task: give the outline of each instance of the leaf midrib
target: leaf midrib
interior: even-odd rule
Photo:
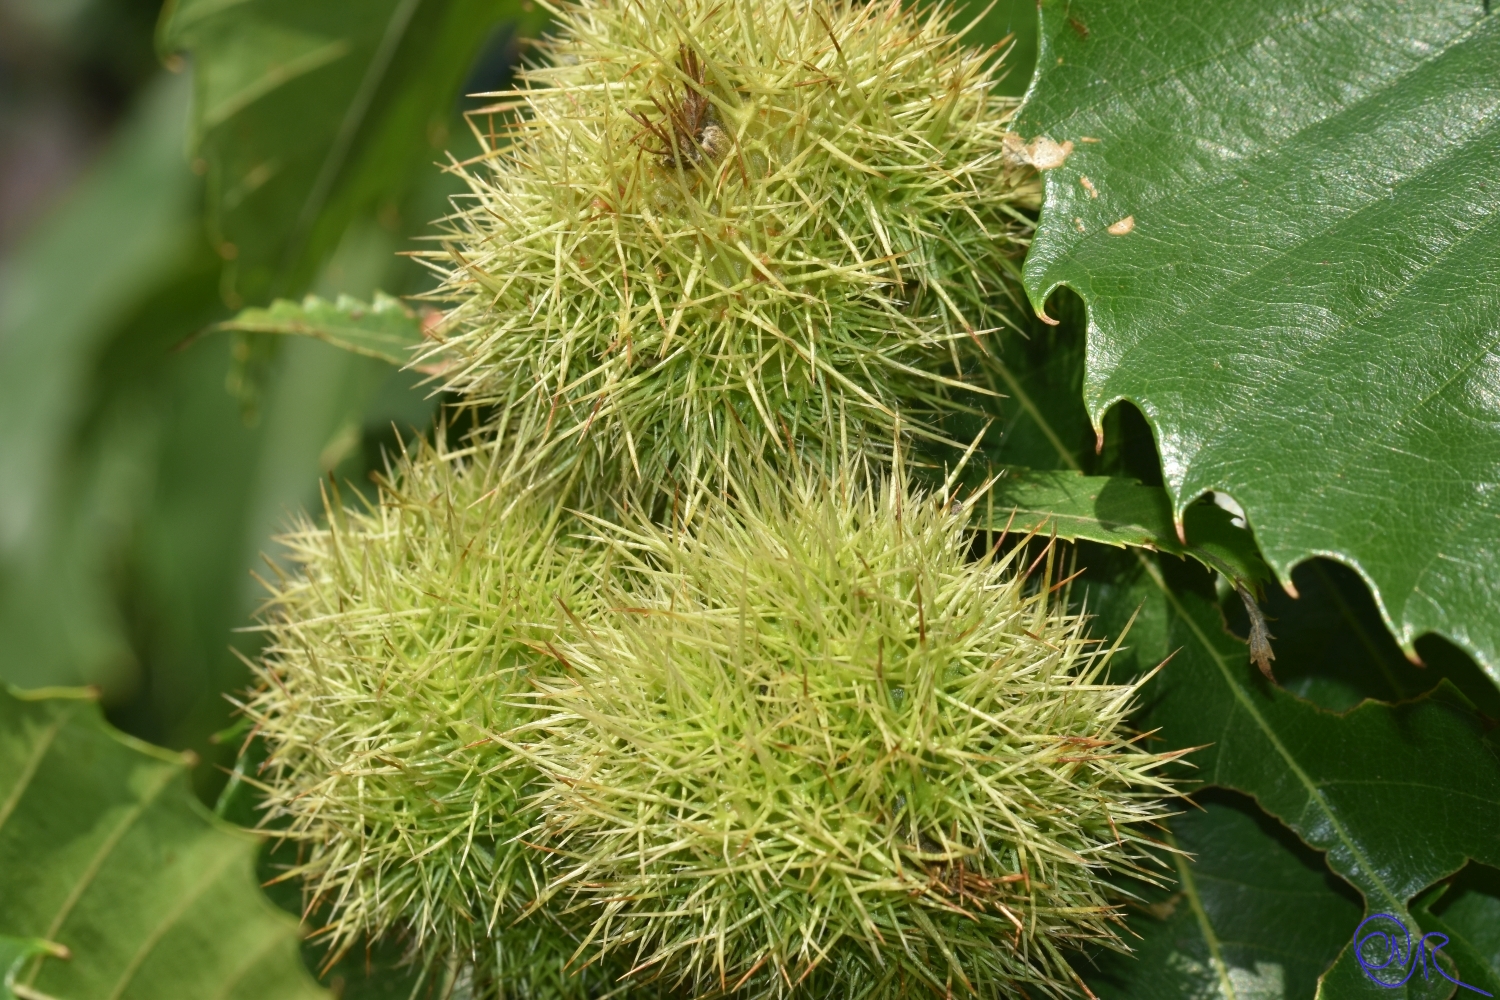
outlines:
[[[1379,875],[1377,869],[1347,831],[1336,812],[1325,800],[1319,786],[1302,767],[1234,678],[1223,658],[1160,575],[1160,570],[1144,555],[1137,553],[1139,562],[1164,595],[1181,621],[1186,624],[1212,659],[1241,709],[1249,716],[1302,786],[1309,799],[1323,814],[1336,834],[1339,841],[1350,853],[1370,883],[1397,912],[1405,912],[1405,907]]]
[[[1400,913],[1406,912],[1404,905],[1378,875],[1376,870],[1364,853],[1354,842],[1322,795],[1318,787],[1301,767],[1236,681],[1221,656],[1163,579],[1157,566],[1138,549],[1135,553],[1138,562],[1163,594],[1181,620],[1187,623],[1194,636],[1212,659],[1236,700],[1268,740],[1304,788],[1310,800],[1321,809],[1340,839],[1387,901]],[[1065,462],[1076,462],[1072,455],[1059,449],[1059,453]],[[1046,419],[1039,413],[1034,416],[1040,424]]]
[[[1211,960],[1222,991],[1227,1000],[1239,1000],[1223,956],[1221,943],[1204,907],[1190,866],[1184,853],[1178,852],[1175,856],[1175,863],[1183,892],[1188,901],[1201,935],[1209,951]],[[1177,848],[1175,838],[1168,831],[1165,840],[1173,849]]]
[[[44,733],[43,738],[39,740],[30,758],[21,770],[17,784],[4,804],[0,806],[0,829],[2,829],[19,803],[60,730],[67,717],[61,715]]]
[[[177,773],[177,769],[169,765],[160,765],[152,781],[133,805],[123,814],[113,830],[103,840],[88,864],[80,874],[77,882],[62,903],[43,937],[48,940],[56,940],[59,931],[73,909],[96,877],[110,855],[123,837],[166,787]],[[35,968],[28,978],[28,984],[35,979]]]
[[[236,859],[236,854],[223,850],[217,863],[205,868],[200,877],[189,891],[183,893],[174,906],[165,913],[157,924],[145,938],[122,970],[114,988],[108,995],[107,1000],[119,1000],[142,965],[168,931]]]

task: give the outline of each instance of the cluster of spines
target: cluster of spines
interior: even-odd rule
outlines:
[[[456,167],[470,190],[430,260],[445,278],[437,297],[451,307],[426,362],[447,365],[450,388],[542,415],[548,433],[535,462],[584,461],[590,505],[632,483],[651,489],[711,478],[727,449],[753,465],[797,449],[837,445],[846,420],[861,426],[857,446],[888,458],[899,415],[907,431],[942,439],[942,416],[975,402],[977,362],[1008,318],[1025,219],[1014,207],[1035,193],[1002,146],[1015,101],[993,93],[999,61],[959,42],[941,5],[919,15],[907,3],[764,0],[661,2],[562,6],[548,64],[524,71],[520,87],[477,118],[484,156]]]
[[[695,996],[726,992],[778,999],[804,990],[848,997],[947,994],[1012,997],[1020,989],[1065,996],[1077,982],[1062,951],[1087,945],[1118,947],[1119,914],[1101,876],[1119,870],[1150,878],[1148,825],[1166,815],[1165,756],[1137,747],[1125,723],[1137,686],[1106,682],[1110,654],[1051,590],[1050,573],[1030,579],[1016,564],[1026,547],[973,557],[967,512],[891,480],[850,474],[760,479],[741,485],[738,501],[713,500],[690,531],[637,523],[603,530],[620,557],[596,619],[558,644],[556,657],[567,668],[543,683],[549,715],[525,753],[549,778],[535,835],[558,853],[552,892],[593,914],[590,945]]]
[[[294,870],[307,887],[309,913],[331,917],[319,933],[335,956],[367,939],[399,934],[423,961],[440,966],[457,957],[469,965],[467,975],[505,986],[501,996],[548,998],[586,995],[596,985],[563,969],[578,940],[551,913],[517,922],[547,878],[536,856],[517,839],[530,824],[526,802],[536,791],[534,773],[504,748],[504,735],[527,720],[514,697],[529,691],[567,602],[581,602],[600,571],[598,551],[558,536],[555,506],[533,492],[518,491],[497,464],[423,447],[380,486],[379,502],[354,510],[327,503],[325,526],[303,518],[282,539],[292,571],[278,571],[264,615],[267,643],[255,668],[261,683],[241,707],[269,751],[260,783],[268,819],[299,851]]]
[[[426,448],[401,460],[375,505],[300,524],[287,538],[294,569],[272,583],[259,688],[243,706],[270,750],[264,782],[268,818],[302,849],[298,867],[335,953],[367,937],[401,935],[426,965],[450,969],[471,996],[556,1000],[625,991],[850,997],[1071,995],[1081,985],[1063,949],[1121,946],[1105,872],[1146,872],[1146,826],[1164,815],[1163,757],[1140,750],[1124,725],[1135,688],[1105,682],[1109,652],[1085,636],[1083,620],[997,550],[974,559],[964,511],[906,486],[900,449],[911,436],[942,442],[1007,314],[1033,186],[1004,148],[1013,102],[994,95],[995,55],[963,48],[942,6],[919,13],[899,0],[592,0],[558,8],[551,58],[478,120],[483,156],[459,166],[470,191],[433,254],[449,310],[426,357],[468,401],[495,414],[463,452]]]

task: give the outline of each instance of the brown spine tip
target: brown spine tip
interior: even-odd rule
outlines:
[[[1282,582],[1282,586],[1287,595],[1293,599],[1300,599],[1300,593],[1290,579]]]

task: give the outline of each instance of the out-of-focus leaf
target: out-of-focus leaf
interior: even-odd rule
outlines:
[[[1004,41],[1008,50],[1005,62],[1008,71],[996,88],[998,92],[1018,96],[1023,94],[1031,80],[1037,55],[1037,21],[1035,0],[969,0],[961,6],[955,22],[961,26],[973,24],[964,39],[969,45],[988,46]]]
[[[1408,653],[1422,633],[1438,631],[1469,651],[1500,681],[1500,283],[1500,179],[1500,20],[1482,0],[1227,0],[1207,5],[1154,0],[1046,0],[1037,76],[1017,130],[1074,144],[1065,164],[1045,172],[1046,202],[1025,271],[1027,291],[1038,309],[1059,284],[1074,288],[1090,309],[1084,397],[1094,423],[1119,399],[1139,405],[1157,431],[1167,487],[1178,512],[1205,490],[1227,491],[1245,509],[1271,565],[1285,581],[1295,563],[1328,555],[1355,567],[1372,585],[1386,623]]]
[[[404,367],[412,358],[412,349],[422,341],[421,321],[397,299],[378,292],[369,305],[343,294],[333,303],[309,294],[300,304],[278,299],[268,308],[250,308],[214,326],[213,330],[312,337],[348,351]]]
[[[1364,895],[1368,912],[1397,914],[1418,937],[1420,928],[1407,911],[1408,902],[1425,888],[1461,869],[1471,858],[1493,866],[1500,858],[1500,754],[1487,735],[1485,721],[1457,689],[1444,680],[1429,695],[1395,705],[1366,701],[1342,716],[1324,711],[1268,683],[1249,665],[1241,642],[1226,632],[1217,606],[1198,592],[1171,584],[1150,556],[1141,555],[1141,570],[1133,586],[1104,585],[1095,592],[1107,635],[1139,607],[1140,617],[1130,639],[1143,666],[1177,654],[1146,691],[1149,708],[1142,725],[1159,732],[1167,747],[1199,746],[1190,758],[1195,779],[1247,793],[1313,848],[1327,852],[1327,865]],[[1341,997],[1370,987],[1347,947],[1319,987],[1325,997]],[[1422,982],[1419,975],[1403,989],[1412,997],[1446,996],[1444,981]],[[1383,995],[1401,997],[1400,988]]]
[[[36,939],[21,939],[0,935],[0,1000],[17,1000],[14,990],[16,978],[23,973],[30,960],[40,957],[67,958],[70,954],[65,948],[55,943]]]
[[[1171,843],[1188,855],[1173,857],[1175,884],[1166,887],[1132,886],[1143,898],[1128,908],[1128,928],[1141,938],[1129,940],[1135,955],[1103,954],[1095,972],[1086,976],[1096,994],[1114,1000],[1311,1000],[1319,978],[1348,942],[1362,911],[1353,892],[1331,875],[1320,857],[1244,798],[1211,791],[1199,797],[1199,808],[1189,808],[1170,821]]]
[[[296,922],[270,905],[253,880],[257,839],[215,823],[192,796],[186,782],[187,763],[181,757],[129,739],[108,727],[91,699],[58,691],[19,695],[0,691],[0,936],[51,941],[67,949],[68,959],[32,963],[15,976],[14,983],[45,995],[80,1000],[215,996],[235,1000],[310,1000],[329,996],[310,979],[300,960]]]
[[[374,209],[396,212],[414,174],[441,156],[460,89],[474,57],[497,23],[523,19],[534,28],[542,12],[523,0],[366,0],[360,3],[310,3],[305,0],[171,0],[163,13],[158,43],[163,52],[186,51],[194,58],[196,147],[207,181],[211,237],[227,261],[225,293],[232,306],[302,292],[355,216]]]
[[[149,492],[142,484],[154,450],[153,406],[129,405],[112,410],[95,374],[106,363],[121,327],[191,267],[200,238],[193,223],[192,204],[199,186],[182,161],[188,98],[187,80],[163,75],[151,87],[82,187],[35,233],[0,281],[0,537],[0,680],[29,685],[96,684],[115,697],[135,682],[135,658],[115,594],[119,554],[128,543],[129,525]],[[152,361],[165,361],[167,344],[157,343]]]
[[[990,529],[1051,534],[1068,541],[1086,540],[1118,547],[1135,546],[1189,556],[1253,589],[1271,577],[1249,531],[1233,526],[1231,514],[1213,503],[1198,503],[1188,509],[1183,522],[1188,544],[1179,541],[1167,491],[1122,477],[1086,476],[1072,471],[1005,468],[986,499]]]
[[[277,555],[273,540],[297,510],[318,511],[320,474],[340,480],[380,466],[381,455],[365,452],[366,440],[396,424],[403,433],[428,427],[432,403],[412,386],[421,377],[307,338],[294,338],[278,358],[264,394],[261,420],[254,428],[243,425],[236,402],[222,388],[230,348],[226,339],[203,340],[175,357],[157,384],[167,402],[152,474],[153,500],[140,514],[127,569],[135,645],[149,669],[149,679],[120,721],[174,745],[199,745],[207,735],[223,727],[228,709],[221,693],[245,683],[246,673],[229,645],[251,654],[256,637],[232,631],[249,624],[265,593],[250,573],[265,570],[263,555]]]
[[[100,685],[115,719],[132,731],[173,746],[193,746],[209,757],[204,738],[225,725],[224,691],[244,683],[245,672],[229,645],[251,653],[255,639],[232,632],[248,622],[262,595],[250,574],[294,509],[317,506],[319,475],[364,482],[367,470],[382,465],[380,446],[429,423],[433,403],[415,375],[308,340],[285,352],[269,369],[259,426],[248,428],[224,387],[230,344],[221,339],[174,350],[186,337],[225,318],[219,292],[220,259],[206,250],[194,225],[181,226],[183,248],[166,273],[158,273],[104,316],[74,376],[67,428],[49,444],[53,484],[44,495],[45,518],[25,536],[24,558],[0,559],[0,680],[30,687],[61,684]],[[371,223],[345,235],[319,286],[330,299],[343,289],[367,297],[390,276],[398,238]],[[163,157],[191,192],[195,181],[181,163],[186,94],[179,93],[178,120]],[[93,247],[111,245],[90,231],[86,241],[49,265],[70,274]],[[37,340],[23,349],[42,352],[54,331],[39,322],[16,334]],[[116,198],[150,201],[128,185],[113,186]],[[24,420],[0,433],[6,447],[28,426]],[[6,474],[0,492],[27,485]],[[19,380],[17,392],[30,391],[35,380]],[[100,217],[116,219],[124,209],[114,207]],[[57,284],[65,311],[74,304]],[[2,410],[15,394],[0,393]]]
[[[88,178],[12,257],[0,275],[0,498],[0,569],[34,561],[38,556],[27,544],[47,532],[46,513],[55,503],[60,461],[79,416],[89,405],[83,391],[92,366],[124,314],[137,307],[190,256],[195,237],[193,206],[199,187],[182,158],[189,93],[186,80],[165,74],[149,88],[142,102]]]
[[[218,693],[241,675],[226,645],[258,600],[248,573],[290,510],[315,501],[318,473],[364,474],[340,463],[360,452],[366,430],[398,419],[403,429],[424,424],[431,404],[362,412],[390,376],[382,367],[327,351],[300,351],[277,371],[308,363],[294,392],[267,391],[277,400],[269,427],[248,431],[221,386],[226,362],[221,351],[205,366],[203,347],[172,355],[171,345],[216,317],[217,278],[192,257],[191,197],[197,186],[181,160],[186,107],[185,78],[166,78],[170,102],[159,91],[84,192],[36,241],[47,253],[23,258],[7,280],[18,292],[3,299],[7,318],[41,295],[54,297],[23,323],[8,323],[0,350],[0,412],[7,414],[0,447],[5,456],[0,492],[46,511],[25,531],[22,549],[0,562],[0,679],[29,685],[99,683],[116,699],[136,692],[145,716],[176,720],[194,704],[215,718],[225,710]],[[142,583],[142,564],[153,581],[164,559],[174,585],[166,591]],[[174,427],[191,426],[193,455],[178,454]],[[160,739],[177,736],[132,714]],[[153,511],[157,503],[173,507],[164,526]],[[383,267],[392,247],[383,244],[375,255]],[[80,260],[97,268],[81,281]],[[254,528],[233,518],[254,512]],[[192,492],[193,502],[179,509],[175,501]],[[193,533],[207,519],[217,530]]]

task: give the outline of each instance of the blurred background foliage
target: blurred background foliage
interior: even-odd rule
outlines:
[[[258,636],[247,631],[261,595],[253,573],[292,510],[320,505],[319,481],[364,483],[399,439],[428,427],[437,401],[418,375],[308,339],[199,333],[238,310],[284,297],[417,293],[427,287],[424,271],[400,255],[443,213],[453,183],[438,164],[475,151],[461,112],[479,103],[463,95],[499,88],[545,15],[529,0],[262,0],[238,4],[145,0],[0,0],[0,680],[24,687],[94,684],[117,725],[154,743],[197,751],[199,794],[213,796],[235,749],[210,742],[231,720],[223,693],[246,683],[240,656],[253,654]],[[1036,45],[1032,0],[973,5],[974,39],[990,43],[1017,32],[1006,88],[1019,95],[1029,80]]]

